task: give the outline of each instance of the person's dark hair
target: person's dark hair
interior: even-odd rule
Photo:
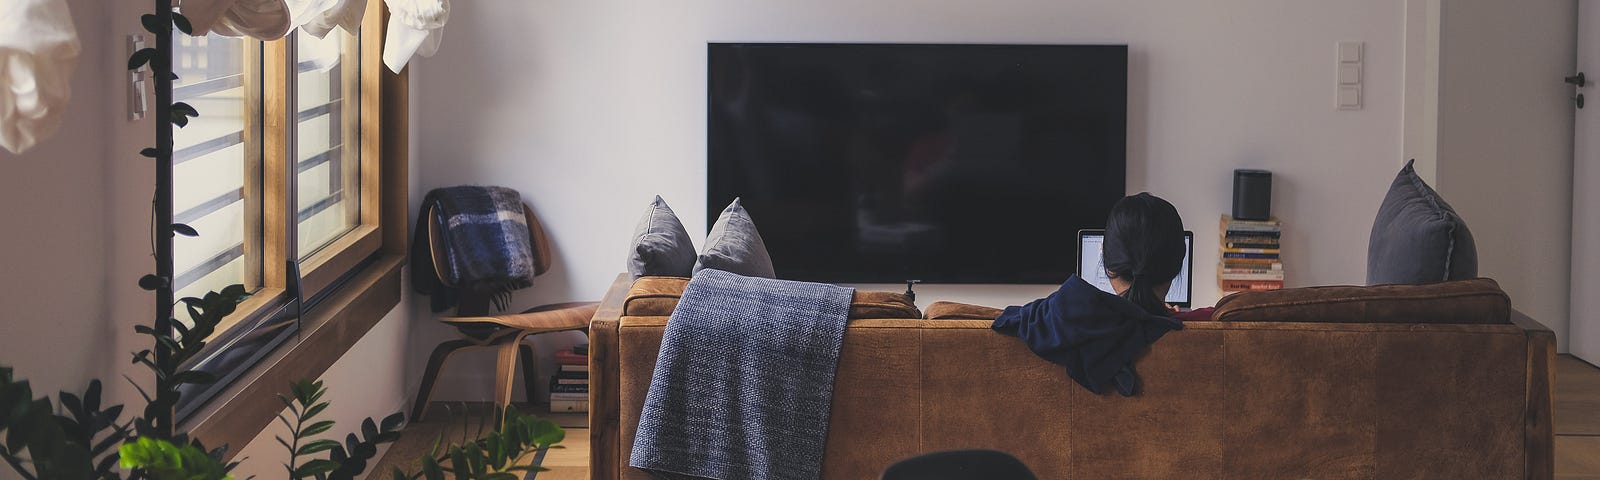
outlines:
[[[1150,313],[1164,316],[1169,314],[1164,299],[1156,294],[1155,287],[1172,280],[1180,273],[1187,250],[1184,240],[1183,223],[1175,207],[1167,201],[1148,193],[1140,193],[1120,199],[1113,207],[1107,221],[1103,252],[1104,266],[1109,274],[1129,282],[1131,287],[1121,295]]]

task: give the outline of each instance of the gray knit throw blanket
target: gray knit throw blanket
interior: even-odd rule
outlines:
[[[662,479],[716,479],[721,480],[820,479],[835,375],[853,289],[830,285],[746,277],[710,269],[697,273],[689,283],[668,322],[638,428],[629,464]]]

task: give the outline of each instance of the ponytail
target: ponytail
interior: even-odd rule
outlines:
[[[1169,314],[1165,301],[1154,291],[1158,285],[1169,282],[1179,274],[1186,252],[1182,222],[1174,206],[1162,199],[1145,192],[1121,199],[1114,205],[1107,222],[1103,260],[1107,272],[1113,276],[1127,280],[1131,286],[1120,295],[1153,315],[1165,316]]]
[[[1164,298],[1159,298],[1155,292],[1155,285],[1145,277],[1135,275],[1129,289],[1123,292],[1121,296],[1151,314],[1165,316],[1169,314]]]

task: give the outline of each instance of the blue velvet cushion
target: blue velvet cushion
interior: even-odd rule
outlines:
[[[628,271],[636,279],[642,276],[673,276],[686,277],[690,275],[695,266],[696,254],[691,238],[675,214],[660,196],[656,196],[636,226],[628,260]]]
[[[1423,284],[1477,277],[1477,258],[1475,244],[1471,233],[1464,221],[1445,200],[1416,174],[1410,160],[1393,181],[1379,209],[1370,235],[1367,268],[1368,285],[1393,284]]]
[[[776,278],[773,263],[752,219],[736,198],[722,213],[713,225],[697,262],[694,266],[694,272],[710,268],[752,277]]]

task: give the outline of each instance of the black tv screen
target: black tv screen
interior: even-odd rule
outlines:
[[[1110,206],[1124,195],[1126,169],[1127,47],[1116,45],[765,44],[715,43],[708,50],[708,225],[738,196],[758,226],[780,278],[841,283],[891,283],[913,279],[941,283],[1059,283],[1074,271],[1076,231],[1103,227]]]

